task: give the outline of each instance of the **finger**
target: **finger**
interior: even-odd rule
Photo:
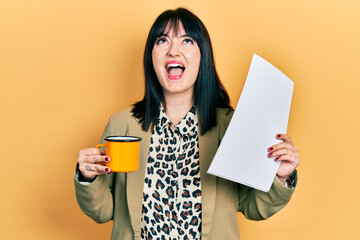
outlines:
[[[281,156],[278,157],[274,159],[276,160],[274,161],[287,162],[293,167],[296,168],[299,164],[300,163],[298,158],[296,156],[290,155],[283,155]]]
[[[95,163],[94,167],[96,171],[100,174],[107,174],[111,173],[111,171],[109,167],[106,167],[102,165],[96,164]]]
[[[95,178],[98,174],[95,170],[93,166],[93,164],[81,164],[83,165],[79,165],[79,169],[82,175],[86,178],[91,179]]]
[[[287,148],[282,148],[284,149],[279,149],[279,150],[268,153],[268,157],[275,157],[285,155],[293,155],[297,154],[292,150]]]
[[[84,177],[89,178],[93,178],[98,175],[105,174],[110,174],[111,172],[110,168],[103,166],[99,164],[85,164],[81,166],[79,166],[79,170],[80,170]]]
[[[87,156],[82,159],[78,159],[82,162],[85,163],[90,163],[94,164],[99,163],[103,163],[110,162],[110,157],[109,157],[105,155],[95,155],[91,156]]]
[[[276,151],[282,149],[291,149],[295,151],[297,151],[296,147],[293,144],[285,142],[281,142],[281,143],[276,144],[268,148],[267,151],[270,152]]]
[[[105,155],[103,155],[99,158],[102,159],[98,162],[106,163],[111,161],[110,157]]]
[[[93,167],[91,166],[93,165],[87,164],[85,166],[85,170],[90,172],[91,171],[95,171]]]
[[[111,161],[110,157],[105,155],[100,155],[102,156],[96,155],[98,156],[92,156],[87,158],[90,158],[91,162],[95,164],[98,163],[106,163]]]
[[[292,140],[291,139],[288,135],[284,134],[276,134],[276,138],[280,140],[283,140],[285,142],[292,143]]]

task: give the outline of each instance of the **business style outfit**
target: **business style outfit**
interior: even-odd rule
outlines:
[[[219,145],[233,114],[233,110],[223,109],[217,109],[217,125],[209,131],[203,135],[199,135],[199,156],[201,187],[201,240],[216,240],[220,239],[235,240],[239,239],[239,234],[236,213],[240,210],[248,219],[257,220],[262,220],[271,216],[284,207],[289,201],[294,191],[283,185],[276,177],[268,193],[267,193],[208,174],[207,171]],[[141,240],[141,227],[144,186],[152,129],[146,132],[142,130],[138,120],[132,116],[131,109],[126,110],[112,115],[104,131],[102,139],[107,136],[122,135],[137,136],[142,138],[140,146],[139,168],[136,172],[124,173],[113,173],[109,175],[99,175],[92,183],[84,184],[75,179],[76,196],[81,210],[99,224],[113,219],[112,240]]]

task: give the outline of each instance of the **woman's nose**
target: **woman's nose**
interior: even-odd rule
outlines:
[[[168,55],[171,56],[178,56],[180,55],[179,46],[175,43],[171,43],[169,48],[168,51]]]

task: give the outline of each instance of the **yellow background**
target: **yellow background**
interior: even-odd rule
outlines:
[[[352,0],[264,0],[215,1],[206,0],[170,1],[61,0],[0,0],[0,103],[1,109],[0,136],[1,154],[0,239],[109,239],[112,223],[98,225],[82,213],[77,205],[74,192],[73,174],[78,152],[82,148],[96,146],[110,114],[124,109],[142,97],[144,88],[142,66],[142,57],[146,36],[154,19],[165,9],[184,6],[195,12],[205,23],[212,38],[217,68],[235,107],[240,95],[253,53],[257,53],[280,69],[295,82],[288,132],[300,150],[302,163],[299,167],[299,184],[291,202],[279,213],[266,221],[260,222],[249,221],[239,214],[240,235],[244,240],[257,239],[360,239],[359,218],[360,212],[359,175],[360,97],[360,60],[360,1]]]

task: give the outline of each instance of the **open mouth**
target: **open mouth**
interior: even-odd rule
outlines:
[[[173,80],[176,80],[181,78],[185,70],[185,68],[183,64],[181,62],[177,61],[171,61],[167,62],[165,67],[168,77]]]

